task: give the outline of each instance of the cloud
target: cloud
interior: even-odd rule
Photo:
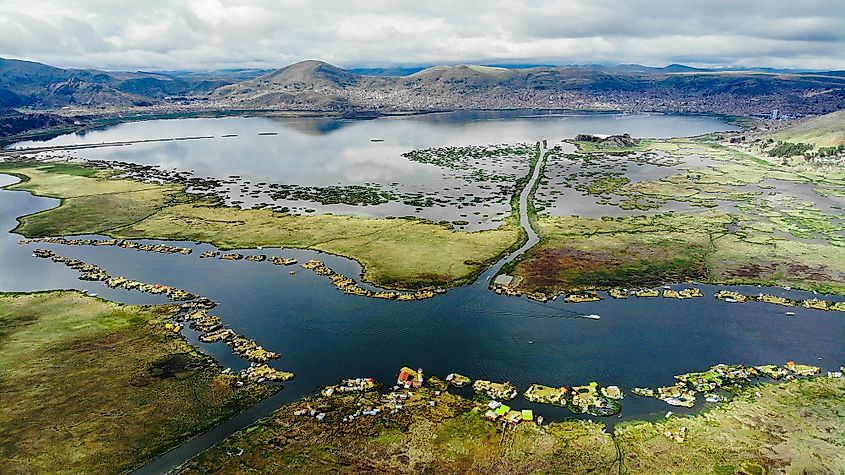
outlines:
[[[707,1],[629,0],[622,2],[606,0],[456,2],[441,0],[414,2],[376,0],[305,1],[301,0],[147,0],[140,2],[35,0],[0,0],[0,56],[35,60],[66,67],[93,67],[109,69],[208,69],[226,67],[278,67],[302,59],[323,59],[343,66],[408,65],[470,62],[635,63],[658,65],[679,62],[696,65],[788,67],[818,69],[845,69],[845,3],[840,0],[711,0]]]

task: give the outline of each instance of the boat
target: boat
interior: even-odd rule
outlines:
[[[384,142],[384,139],[377,138],[373,138],[372,140],[371,138],[371,142]]]
[[[590,314],[586,315],[582,315],[582,318],[594,319],[597,320],[601,318],[601,316],[596,314]]]
[[[723,299],[725,302],[732,303],[737,303],[737,300],[732,298],[725,298]]]
[[[790,311],[785,312],[785,315],[788,316],[795,316],[796,314],[797,313]]]

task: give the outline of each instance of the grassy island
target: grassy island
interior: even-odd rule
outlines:
[[[103,234],[118,238],[143,238],[208,242],[222,249],[265,247],[290,247],[312,249],[355,259],[362,264],[366,281],[385,287],[404,289],[446,287],[467,283],[521,241],[521,230],[513,217],[494,231],[458,232],[445,225],[415,219],[369,219],[335,215],[299,216],[270,211],[222,206],[218,200],[204,196],[187,194],[181,186],[152,184],[128,179],[111,179],[111,172],[67,164],[0,163],[0,172],[15,174],[25,180],[9,188],[61,199],[61,205],[53,209],[20,218],[20,224],[15,231],[28,237],[59,236],[78,234]]]
[[[29,294],[0,294],[0,431],[0,464],[4,473],[117,473],[136,467],[274,392],[274,387],[247,382],[239,386],[237,375],[224,374],[211,358],[199,352],[165,323],[178,311],[174,306],[131,306],[109,302],[77,292],[54,291]]]

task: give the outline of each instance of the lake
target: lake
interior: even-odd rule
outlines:
[[[65,135],[43,142],[23,142],[13,145],[18,148],[155,140],[162,141],[60,152],[61,156],[152,165],[163,171],[190,172],[191,176],[218,181],[209,190],[223,197],[227,203],[245,207],[260,206],[297,213],[328,212],[366,216],[416,216],[438,221],[469,221],[457,228],[470,231],[497,227],[509,211],[509,199],[515,179],[527,174],[531,146],[541,139],[573,151],[574,147],[559,142],[581,133],[604,134],[630,133],[633,137],[668,137],[689,136],[736,128],[715,117],[653,114],[559,113],[531,111],[441,113],[370,120],[250,118],[237,117],[163,120],[125,123],[104,129]],[[438,147],[479,147],[501,144],[527,144],[528,152],[476,160],[469,169],[455,169],[410,160],[402,155],[408,151]],[[296,185],[301,192],[303,187],[366,186],[393,194],[395,198],[380,204],[321,204],[310,198],[295,200],[280,195],[278,185]],[[479,182],[477,172],[490,177]]]

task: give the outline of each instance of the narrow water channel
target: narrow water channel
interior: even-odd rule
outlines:
[[[186,442],[159,458],[131,473],[137,475],[158,474],[166,472],[186,462],[205,450],[221,442],[233,434],[260,419],[269,416],[281,404],[289,401],[282,395],[283,391],[262,401],[254,406],[219,424],[210,430]],[[527,240],[521,247],[505,256],[478,277],[476,284],[485,282],[498,273],[501,267],[517,258],[539,242],[539,238],[532,225],[528,211],[529,204],[532,199],[532,191],[540,177],[546,157],[546,141],[541,141],[538,145],[538,156],[529,179],[520,193],[519,208],[520,225],[526,233]]]

